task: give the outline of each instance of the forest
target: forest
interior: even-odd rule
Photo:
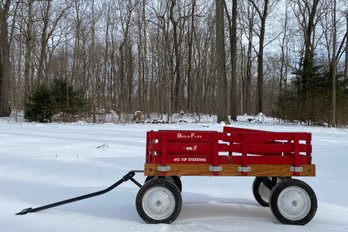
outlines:
[[[214,0],[173,0],[161,1],[139,0],[1,0],[0,11],[0,117],[9,115],[13,110],[29,112],[33,95],[46,86],[50,86],[60,80],[66,88],[62,101],[66,110],[73,106],[72,96],[75,90],[83,95],[85,102],[77,101],[81,109],[75,111],[97,120],[97,115],[113,111],[119,114],[140,111],[145,115],[152,113],[171,114],[180,112],[217,115],[218,121],[236,120],[236,116],[244,114],[255,115],[259,113],[289,121],[296,121],[310,125],[344,126],[348,124],[348,0],[342,0]]]

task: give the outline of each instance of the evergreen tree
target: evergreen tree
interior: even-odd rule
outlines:
[[[294,120],[298,119],[302,122],[309,124],[321,124],[329,121],[329,116],[328,114],[330,105],[331,83],[330,75],[324,71],[324,66],[314,59],[306,60],[304,58],[297,69],[293,71],[294,77],[289,88],[285,91],[284,91],[280,97],[280,111],[279,116],[284,119],[290,120]]]
[[[80,112],[82,112],[86,110],[86,102],[84,98],[84,92],[81,90],[77,90],[75,91],[71,85],[68,85],[66,81],[55,79],[51,84],[50,88],[51,88],[52,99],[53,107],[55,111],[55,113],[64,112],[62,113],[72,114],[76,114]]]
[[[30,121],[47,122],[51,122],[53,115],[58,113],[62,113],[66,115],[77,114],[86,111],[86,101],[84,97],[84,92],[81,90],[74,90],[72,86],[68,85],[66,81],[55,79],[51,84],[49,88],[44,85],[38,87],[38,88],[29,99],[29,102],[27,106],[27,110],[25,113],[25,118]]]
[[[29,97],[29,102],[26,108],[27,110],[25,113],[25,117],[28,121],[49,122],[50,122],[52,117],[54,113],[52,101],[52,95],[50,89],[49,89],[44,85],[40,86],[39,86],[37,90]]]

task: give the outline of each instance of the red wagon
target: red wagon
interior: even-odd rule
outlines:
[[[136,200],[136,208],[141,218],[148,223],[172,223],[180,213],[182,206],[181,193],[182,189],[181,176],[255,176],[252,188],[254,196],[258,203],[263,206],[269,206],[274,216],[282,223],[286,224],[305,225],[314,217],[317,209],[317,199],[315,193],[309,185],[302,181],[292,177],[309,176],[315,176],[315,166],[312,162],[311,134],[300,132],[272,132],[231,127],[224,127],[223,131],[165,130],[147,132],[146,149],[146,159],[144,171],[131,171],[118,181],[106,189],[93,193],[35,208],[27,208],[18,213],[19,215],[34,212],[85,199],[97,196],[110,191],[125,181],[130,180],[140,187]],[[143,186],[133,178],[136,172],[143,172],[147,177]]]
[[[180,192],[182,188],[180,177],[185,176],[255,176],[253,191],[255,198],[262,206],[269,206],[275,217],[281,222],[287,224],[299,224],[303,225],[309,222],[315,214],[317,207],[317,200],[314,192],[305,182],[291,178],[295,176],[315,176],[315,166],[312,162],[311,134],[294,132],[271,132],[230,127],[224,127],[223,132],[211,131],[175,131],[171,130],[149,131],[147,137],[145,173],[147,177],[146,182],[141,188],[137,196],[136,205],[138,213],[148,223],[169,223],[175,220],[180,212],[182,203]]]

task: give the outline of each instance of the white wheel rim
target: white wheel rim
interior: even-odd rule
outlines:
[[[292,186],[285,188],[279,195],[277,203],[279,211],[281,215],[290,220],[294,221],[303,219],[310,211],[311,206],[311,202],[310,198],[308,194],[304,189],[297,186]]]
[[[144,194],[142,202],[142,206],[146,215],[155,220],[163,220],[167,218],[174,212],[176,203],[175,198],[172,192],[168,189],[164,187],[153,187],[150,189]]]
[[[259,189],[258,190],[261,198],[264,202],[268,203],[269,201],[270,191],[272,190],[268,189],[268,187],[261,182],[259,186]]]

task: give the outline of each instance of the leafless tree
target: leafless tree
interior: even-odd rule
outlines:
[[[216,39],[215,37],[216,43],[216,56],[215,60],[216,64],[217,86],[217,101],[218,106],[217,111],[218,121],[227,121],[227,85],[226,74],[225,51],[225,47],[224,24],[224,0],[217,0],[216,3]]]
[[[8,22],[9,12],[11,4],[11,0],[7,0],[5,1],[1,1],[0,10],[0,117],[6,116],[10,116],[9,99],[9,86],[11,66],[10,63],[10,50],[8,26]]]

